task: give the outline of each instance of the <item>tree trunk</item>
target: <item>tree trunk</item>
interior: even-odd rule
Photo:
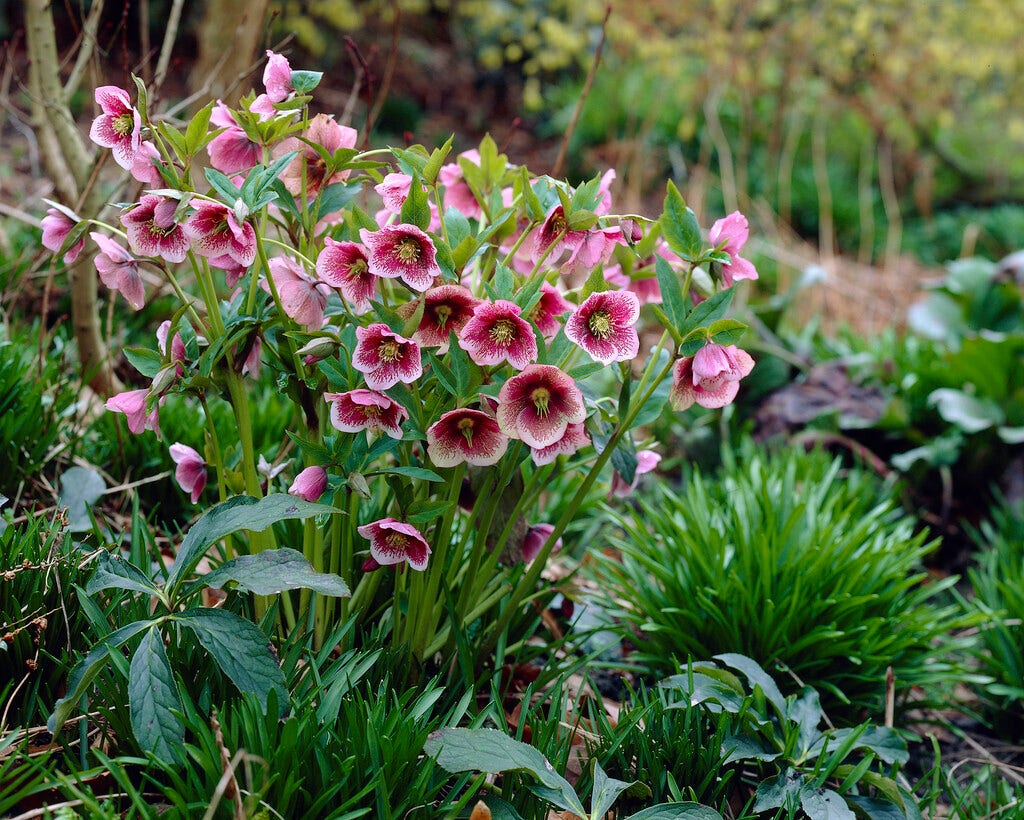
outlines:
[[[258,52],[264,33],[268,0],[208,0],[205,6],[203,18],[197,29],[198,55],[189,78],[191,91],[206,90],[209,96],[222,99],[228,105],[236,104],[243,87],[241,83],[259,56]]]

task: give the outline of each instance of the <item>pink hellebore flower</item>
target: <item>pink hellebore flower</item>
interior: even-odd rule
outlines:
[[[508,379],[498,393],[497,421],[502,432],[511,437],[520,439],[533,448],[542,449],[554,444],[563,438],[569,425],[583,422],[587,416],[582,394],[572,378],[555,366],[534,364],[527,367],[520,373]]]
[[[441,272],[436,260],[436,249],[430,237],[416,226],[407,223],[383,227],[376,231],[361,229],[360,236],[369,251],[368,265],[372,274],[384,278],[399,278],[412,289],[419,292],[429,289]]]
[[[183,225],[185,232],[192,241],[193,248],[199,254],[211,259],[227,256],[239,266],[248,267],[254,262],[256,254],[256,238],[253,226],[247,221],[239,222],[234,211],[221,203],[202,200],[193,200],[192,204],[195,209]]]
[[[561,327],[561,323],[558,317],[573,309],[573,304],[566,300],[559,290],[546,282],[541,287],[541,297],[531,312],[530,319],[540,331],[543,337],[549,340],[556,336]]]
[[[635,325],[639,317],[640,305],[638,298],[630,291],[604,291],[592,293],[568,319],[565,326],[566,337],[586,351],[593,359],[606,365],[616,361],[629,361],[636,357],[639,350],[639,340]]]
[[[164,182],[157,166],[163,162],[161,155],[155,145],[149,141],[142,141],[134,156],[130,171],[133,178],[142,183],[151,187],[160,187]]]
[[[111,148],[116,163],[126,170],[130,170],[141,143],[141,118],[139,113],[131,104],[129,94],[124,90],[115,86],[103,86],[96,89],[94,93],[95,101],[101,108],[102,113],[94,119],[90,131],[90,139],[102,147]]]
[[[383,181],[375,186],[374,190],[380,195],[385,211],[391,214],[398,215],[410,191],[412,179],[409,175],[402,173],[389,173],[384,177]]]
[[[480,365],[496,365],[506,361],[520,371],[537,358],[538,352],[536,339],[529,323],[521,317],[521,309],[514,302],[498,300],[493,303],[482,302],[476,308],[472,317],[463,328],[458,342],[474,362]]]
[[[286,257],[276,257],[270,260],[270,273],[286,314],[298,324],[315,329],[322,327],[329,288],[325,284],[319,283],[307,275],[298,264]],[[266,280],[261,280],[260,285],[266,292],[270,293],[270,286]]]
[[[55,208],[49,208],[46,215],[42,220],[42,243],[44,247],[55,253],[59,252],[70,233],[76,224],[70,217]],[[84,236],[68,248],[63,258],[64,264],[71,265],[78,257],[85,244]]]
[[[529,526],[524,538],[521,550],[523,561],[528,564],[536,558],[554,531],[554,526],[547,523],[540,523]],[[557,553],[562,548],[562,539],[558,538],[552,548],[551,554]]]
[[[171,362],[177,365],[177,369],[179,376],[183,371],[180,364],[186,362],[186,353],[185,346],[180,334],[176,332],[174,336],[171,340],[170,353],[170,358]],[[158,327],[156,333],[158,348],[163,355],[167,355],[167,342],[171,324],[171,320],[164,320]]]
[[[392,565],[407,562],[412,569],[422,571],[426,569],[431,551],[429,544],[423,536],[414,526],[389,517],[358,527],[356,531],[370,542],[370,554],[379,565]]]
[[[613,497],[624,498],[630,495],[637,486],[641,475],[652,471],[662,459],[661,455],[652,450],[641,450],[636,453],[637,465],[632,483],[627,484],[616,470],[613,474],[611,486],[609,494],[609,498]]]
[[[531,447],[532,459],[536,465],[540,466],[551,463],[560,455],[572,455],[580,448],[590,443],[590,438],[585,429],[584,423],[571,423],[567,427],[563,436],[552,444],[541,448]]]
[[[422,364],[418,343],[393,332],[384,323],[375,323],[368,327],[356,327],[357,344],[352,356],[353,367],[364,375],[367,384],[371,389],[380,391],[388,389],[399,382],[412,383],[422,375]]]
[[[509,439],[501,432],[495,419],[482,411],[470,409],[457,409],[445,413],[427,431],[427,454],[437,467],[452,467],[463,462],[475,466],[487,466],[495,464],[505,453]]]
[[[444,196],[444,204],[446,208],[454,207],[468,218],[481,219],[483,215],[482,207],[466,181],[461,166],[457,163],[449,163],[440,168],[438,179],[445,189]],[[463,158],[475,165],[479,166],[482,160],[477,149],[471,149],[460,154],[458,158]]]
[[[211,124],[224,130],[210,141],[206,147],[211,166],[225,174],[230,175],[249,170],[262,160],[262,147],[251,139],[237,123],[230,110],[219,100],[211,116]]]
[[[147,388],[119,393],[106,400],[105,406],[108,411],[126,414],[127,424],[130,432],[137,435],[147,429],[152,430],[159,436],[158,406],[154,406],[153,410],[147,414],[146,409],[146,402],[149,392]]]
[[[339,290],[344,298],[351,304],[357,313],[363,313],[369,309],[371,299],[376,295],[377,285],[377,278],[369,269],[367,254],[362,246],[354,242],[340,241],[327,237],[323,249],[316,260],[316,271],[320,280]]]
[[[550,249],[547,259],[553,263],[566,248],[574,255],[586,236],[586,231],[574,230],[569,230],[562,205],[557,205],[550,213],[543,224],[536,230],[530,240],[530,260],[535,263]]]
[[[394,401],[385,394],[366,389],[356,389],[343,393],[325,393],[324,398],[330,405],[330,421],[335,428],[343,432],[357,432],[363,430],[380,430],[396,440],[402,438],[401,422],[409,418],[409,414],[405,407]]]
[[[606,263],[611,257],[615,247],[625,243],[621,228],[613,228],[594,228],[584,232],[581,240],[576,244],[567,260],[562,266],[562,273],[567,276],[589,273],[595,266]]]
[[[303,192],[303,172],[305,172],[305,195],[311,199],[332,183],[344,181],[348,177],[349,171],[335,171],[328,175],[328,167],[319,153],[311,146],[295,137],[290,137],[275,147],[274,156],[281,156],[292,151],[299,151],[297,155],[282,173],[280,178],[289,192],[297,196]],[[325,149],[332,155],[340,148],[355,148],[358,134],[355,129],[338,124],[329,115],[319,114],[312,119],[303,135],[304,139]]]
[[[315,502],[319,499],[326,489],[328,481],[327,471],[322,467],[314,465],[306,468],[297,475],[289,488],[288,493],[310,502]]]
[[[169,262],[182,262],[186,258],[190,243],[181,225],[174,221],[175,212],[178,206],[177,200],[150,194],[142,196],[140,203],[121,216],[121,221],[125,228],[132,251],[138,255],[152,257],[161,257]]]
[[[599,216],[604,216],[611,212],[612,202],[610,187],[616,177],[616,173],[615,169],[610,169],[602,175],[599,185],[598,198],[594,211]]]
[[[467,288],[452,284],[446,284],[427,290],[424,296],[424,309],[422,318],[413,337],[422,347],[438,347],[440,355],[448,351],[451,331],[458,337],[473,316],[475,309],[480,302]],[[400,314],[411,308],[410,316],[416,310],[416,301],[400,307]]]
[[[90,236],[100,248],[100,253],[96,255],[94,262],[101,279],[105,285],[116,292],[120,292],[135,311],[141,309],[145,302],[145,291],[136,259],[118,243],[98,232],[91,232]]]
[[[757,279],[758,275],[754,265],[748,260],[738,255],[749,237],[748,221],[738,210],[726,217],[715,222],[709,232],[709,238],[712,244],[729,254],[732,262],[722,265],[723,278],[727,287],[731,287],[735,279]]]
[[[176,464],[175,477],[182,490],[190,494],[192,504],[197,502],[207,482],[207,475],[206,462],[198,452],[189,446],[179,443],[175,443],[168,448],[172,459]]]
[[[269,100],[273,103],[279,103],[284,101],[292,91],[290,64],[287,58],[268,49],[266,53],[268,58],[263,75],[263,81]]]
[[[751,372],[754,362],[748,354],[734,345],[726,347],[712,343],[698,350],[695,356],[681,358],[675,364],[673,370],[673,383],[668,399],[675,410],[685,410],[695,402],[706,408],[719,408],[730,404],[736,397],[739,387],[739,380]]]

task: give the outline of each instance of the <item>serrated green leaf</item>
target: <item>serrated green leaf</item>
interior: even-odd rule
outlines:
[[[496,267],[495,273],[491,282],[495,295],[495,299],[512,300],[514,296],[514,276],[512,270],[506,265],[499,262]]]
[[[292,70],[290,82],[293,89],[297,94],[304,95],[310,94],[320,83],[324,72],[305,70]]]
[[[136,370],[142,375],[150,379],[154,378],[163,366],[163,357],[156,351],[141,347],[125,347],[122,352]]]
[[[713,808],[693,802],[680,802],[678,803],[663,803],[643,809],[624,820],[723,820],[723,816]]]
[[[662,305],[666,315],[672,327],[678,330],[682,328],[686,317],[686,309],[681,284],[677,275],[666,260],[657,255],[655,264],[657,280],[662,298]]]
[[[159,121],[155,126],[158,132],[165,141],[170,144],[174,150],[177,157],[183,163],[187,161],[189,157],[187,146],[184,135],[177,129],[165,121]]]
[[[442,516],[445,512],[453,506],[452,502],[443,501],[419,501],[412,504],[408,509],[404,517],[407,522],[414,524],[428,523],[436,520]]]
[[[742,337],[747,329],[747,325],[734,319],[720,319],[711,323],[708,328],[712,341],[717,344],[724,346],[736,344]]]
[[[836,792],[829,789],[818,789],[806,788],[801,795],[801,808],[810,820],[856,820],[856,816],[848,807],[843,797]]]
[[[663,235],[671,250],[687,262],[695,262],[700,256],[703,244],[699,224],[693,211],[687,207],[683,198],[673,182],[669,179],[660,223]]]
[[[596,758],[593,758],[593,788],[591,798],[591,817],[604,818],[621,794],[625,792],[633,797],[648,798],[652,795],[651,789],[640,781],[623,781],[608,777],[600,765]]]
[[[137,97],[135,105],[136,110],[139,112],[141,120],[144,124],[148,122],[148,96],[146,87],[143,79],[133,73],[131,77],[137,89]]]
[[[687,315],[680,330],[684,337],[695,329],[704,327],[724,317],[730,305],[734,289],[730,288],[714,294],[694,307]]]
[[[436,183],[439,172],[447,157],[451,150],[454,140],[454,134],[452,134],[442,146],[432,151],[428,160],[422,170],[422,176],[424,181],[428,186],[432,186]]]
[[[127,560],[119,557],[115,558],[104,552],[99,557],[96,564],[96,568],[85,589],[88,594],[93,595],[102,590],[114,588],[141,592],[147,595],[160,596],[162,592],[149,577]]]
[[[468,220],[456,207],[447,207],[444,218],[445,233],[449,243],[453,249],[458,247],[458,245],[471,236],[471,228]]]
[[[179,762],[183,759],[184,737],[184,725],[180,716],[184,710],[168,659],[159,627],[154,625],[145,634],[130,663],[128,686],[129,712],[133,732],[141,748],[152,753],[163,762]]]
[[[451,396],[455,396],[459,395],[459,391],[456,378],[449,367],[432,351],[428,351],[428,357],[431,367],[431,372],[440,384]]]
[[[215,104],[212,100],[192,116],[185,133],[185,143],[189,156],[193,156],[203,148],[208,141],[207,134],[211,115]]]
[[[428,197],[422,183],[421,177],[418,172],[413,170],[409,192],[402,205],[400,213],[400,221],[404,224],[411,224],[425,231],[429,227],[431,216]]]
[[[47,728],[53,734],[57,734],[61,729],[108,660],[111,652],[115,651],[134,636],[156,624],[157,620],[144,620],[134,622],[116,630],[100,640],[72,670],[69,676],[67,687],[67,694],[56,702],[53,712],[47,720]]]
[[[399,475],[416,480],[432,482],[440,482],[444,480],[439,474],[429,469],[410,466],[394,466],[376,471],[377,474],[385,475],[388,474]]]
[[[581,301],[585,299],[595,292],[603,292],[611,289],[612,286],[605,277],[603,267],[598,264],[590,273],[581,291],[580,297]]]
[[[256,625],[224,609],[208,608],[191,608],[172,616],[176,622],[192,630],[203,647],[240,691],[254,695],[265,710],[270,692],[276,690],[282,713],[288,706],[288,697],[284,676],[271,649],[269,639]]]
[[[169,572],[166,588],[170,592],[192,571],[202,555],[209,546],[227,535],[243,530],[258,532],[266,529],[279,521],[305,518],[322,513],[339,512],[335,508],[327,505],[311,503],[287,494],[278,493],[269,495],[262,499],[242,495],[234,497],[215,506],[202,515],[187,533]]]
[[[774,706],[780,717],[785,717],[787,713],[786,701],[774,680],[756,661],[744,655],[737,653],[724,653],[713,656],[715,660],[728,667],[737,670],[746,677],[748,682],[751,686],[760,688],[769,702]]]
[[[256,554],[239,556],[226,562],[201,578],[196,585],[219,589],[229,582],[234,582],[241,588],[258,595],[270,595],[301,588],[311,590],[320,594],[335,597],[348,597],[351,593],[343,579],[334,574],[317,572],[303,555],[294,549],[281,548],[261,552]]]
[[[496,730],[488,729],[446,728],[431,734],[424,745],[424,752],[437,760],[438,765],[452,773],[475,771],[494,773],[513,771],[524,771],[534,776],[545,790],[539,793],[551,802],[582,817],[588,814],[571,785],[556,772],[541,752]]]
[[[239,190],[231,181],[227,176],[213,168],[205,168],[204,173],[207,180],[211,186],[220,196],[224,203],[232,207],[240,194]]]

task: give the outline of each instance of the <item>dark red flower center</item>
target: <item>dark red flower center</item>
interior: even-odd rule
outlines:
[[[454,312],[451,306],[447,304],[439,304],[433,308],[433,313],[437,324],[442,330],[444,328]]]

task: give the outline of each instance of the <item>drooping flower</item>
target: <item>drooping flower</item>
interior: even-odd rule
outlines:
[[[211,115],[211,125],[226,129],[213,138],[206,147],[212,167],[227,175],[230,175],[249,170],[262,160],[262,146],[250,139],[246,132],[240,127],[228,108],[219,100]]]
[[[507,360],[516,369],[521,370],[537,358],[538,352],[536,339],[529,323],[521,317],[521,309],[514,302],[498,300],[493,303],[482,302],[478,304],[472,317],[463,328],[458,342],[474,362],[480,365],[496,365]]]
[[[163,162],[162,158],[156,146],[151,141],[143,141],[135,153],[130,170],[132,177],[143,184],[153,187],[162,186],[163,180],[157,166]]]
[[[529,527],[523,540],[521,551],[523,561],[528,564],[535,559],[554,531],[554,526],[547,523],[537,523]],[[558,538],[554,544],[550,554],[554,554],[560,551],[562,547],[562,539]]]
[[[553,264],[567,248],[571,253],[575,252],[586,236],[586,232],[579,230],[569,230],[563,206],[558,204],[548,215],[545,221],[533,234],[528,240],[530,249],[530,259],[535,264],[546,252],[548,261]]]
[[[560,455],[572,455],[580,448],[590,443],[590,438],[583,423],[570,423],[561,438],[549,445],[541,448],[531,447],[531,457],[535,464],[539,466],[551,463]]]
[[[297,475],[289,488],[288,493],[310,502],[316,502],[327,488],[328,476],[325,469],[317,465],[313,465],[304,469]]]
[[[436,249],[430,237],[416,226],[407,223],[381,227],[377,232],[361,228],[360,236],[369,251],[368,264],[372,274],[385,278],[399,278],[413,290],[421,292],[430,288],[437,277],[441,276],[441,271],[436,261]]]
[[[101,108],[102,113],[94,119],[90,131],[90,139],[102,147],[111,149],[115,160],[124,170],[130,170],[136,153],[141,143],[141,115],[131,104],[129,94],[124,90],[115,86],[103,86],[95,89],[94,95],[95,101]]]
[[[254,334],[248,347],[241,369],[241,374],[252,378],[258,381],[261,366],[262,340],[259,335]]]
[[[129,431],[137,435],[148,429],[160,435],[158,413],[158,404],[154,406],[152,411],[147,414],[146,407],[148,392],[147,388],[119,393],[107,399],[105,406],[108,411],[125,414]]]
[[[722,265],[723,276],[726,287],[731,287],[735,279],[757,279],[758,275],[755,266],[748,260],[739,255],[749,236],[748,221],[738,210],[726,217],[715,222],[709,232],[709,239],[713,245],[718,246],[730,256],[732,262]]]
[[[561,327],[560,316],[574,308],[573,304],[566,300],[560,291],[545,281],[541,286],[541,297],[530,314],[530,319],[539,330],[544,338],[549,340],[556,336]]]
[[[46,215],[42,220],[42,245],[53,253],[58,253],[76,224],[70,217],[55,208],[49,208]],[[85,243],[84,235],[68,248],[63,258],[65,264],[70,265],[77,259]]]
[[[471,409],[456,409],[445,413],[427,431],[427,454],[437,467],[451,467],[463,462],[476,466],[489,466],[498,462],[507,449],[508,439],[500,430],[496,420],[485,412]]]
[[[443,165],[440,169],[438,179],[445,189],[444,196],[444,204],[446,208],[454,207],[468,218],[480,219],[483,214],[482,207],[465,179],[464,173],[460,164],[456,162]],[[473,164],[479,166],[481,162],[480,152],[474,148],[460,153],[459,158],[464,159]]]
[[[611,257],[615,247],[625,243],[621,228],[616,227],[608,228],[596,228],[583,232],[583,236],[572,249],[568,259],[561,265],[561,271],[567,278],[589,273],[595,266],[606,263]]]
[[[182,364],[186,361],[186,349],[180,333],[176,332],[170,342],[170,361],[175,364],[179,377],[183,372]],[[158,348],[163,355],[168,355],[168,337],[171,326],[171,320],[164,320],[158,327],[156,333]]]
[[[363,374],[367,384],[371,389],[380,391],[388,389],[399,382],[410,383],[422,376],[422,363],[418,344],[392,331],[384,323],[375,323],[368,327],[356,327],[357,344],[352,356],[353,367]]]
[[[357,532],[370,542],[370,555],[381,565],[393,565],[407,562],[412,569],[422,571],[426,569],[431,549],[425,538],[413,525],[388,517],[356,528]]]
[[[440,355],[447,352],[450,339],[450,333],[454,331],[458,337],[472,317],[475,309],[480,301],[466,288],[459,285],[446,284],[428,290],[424,295],[424,308],[421,320],[413,337],[423,347],[438,347]],[[415,312],[417,302],[410,302],[399,309],[400,315]]]
[[[103,283],[112,290],[120,292],[135,311],[141,309],[145,302],[145,292],[137,261],[131,254],[118,243],[98,232],[91,232],[90,236],[100,248],[100,253],[95,256],[94,263]]]
[[[279,176],[287,190],[297,197],[303,190],[303,175],[305,175],[305,193],[310,199],[332,183],[345,181],[349,174],[348,170],[328,172],[328,167],[321,155],[310,145],[293,136],[283,141],[275,148],[274,155],[280,156],[295,150],[298,154]],[[358,135],[355,129],[338,124],[333,118],[325,114],[318,114],[311,121],[302,136],[305,140],[320,146],[333,155],[339,148],[355,148]]]
[[[185,259],[189,248],[189,241],[181,225],[173,220],[178,204],[177,200],[152,194],[142,195],[139,203],[121,216],[121,221],[126,230],[131,249],[137,255],[162,258],[170,262],[180,262]]]
[[[382,182],[374,186],[374,190],[380,195],[385,211],[398,216],[411,188],[412,177],[407,174],[394,172],[386,175]]]
[[[192,246],[197,253],[211,259],[227,256],[239,266],[248,267],[254,262],[256,253],[256,238],[253,226],[247,221],[239,222],[234,211],[221,203],[204,200],[193,200],[192,204],[195,209],[183,225],[185,232],[192,241]]]
[[[268,97],[272,103],[279,103],[284,101],[292,91],[291,74],[290,64],[286,57],[267,49],[266,54],[268,58],[262,78]]]
[[[668,399],[675,410],[684,410],[696,403],[706,408],[719,408],[731,404],[738,392],[740,379],[751,373],[754,363],[749,354],[733,345],[726,346],[712,343],[704,346],[692,357],[685,357],[678,360],[673,367],[673,383]]]
[[[520,439],[532,448],[542,449],[554,444],[564,437],[569,424],[582,423],[587,416],[582,394],[571,377],[555,366],[534,364],[508,379],[500,389],[498,398],[497,419],[500,428],[507,436]]]
[[[175,477],[182,490],[190,494],[191,503],[197,502],[207,482],[207,468],[205,460],[197,451],[186,445],[177,442],[168,448],[172,459],[176,464]]]
[[[627,361],[635,358],[639,350],[639,340],[635,325],[639,317],[640,304],[636,296],[628,291],[603,291],[593,293],[578,307],[565,323],[565,336],[585,350],[593,359],[607,365],[615,361]]]
[[[403,421],[409,418],[408,410],[385,394],[366,389],[357,389],[342,393],[326,393],[324,397],[330,405],[330,419],[333,426],[343,432],[351,432],[381,430],[393,439],[401,439],[403,434],[400,426]]]
[[[377,285],[377,277],[370,272],[366,252],[362,246],[354,242],[340,241],[327,237],[323,249],[316,260],[316,271],[320,280],[340,290],[343,297],[351,304],[357,313],[362,313],[369,309],[371,299],[376,295]]]
[[[286,257],[276,257],[270,260],[270,273],[286,314],[299,324],[309,328],[318,329],[322,327],[327,299],[328,287],[308,276],[298,264]],[[260,285],[266,292],[271,293],[269,283],[262,279]]]
[[[609,498],[615,497],[622,498],[628,497],[638,484],[640,475],[653,471],[663,456],[652,450],[646,449],[636,452],[637,463],[632,483],[627,483],[617,471],[613,472],[612,482],[609,493]]]

